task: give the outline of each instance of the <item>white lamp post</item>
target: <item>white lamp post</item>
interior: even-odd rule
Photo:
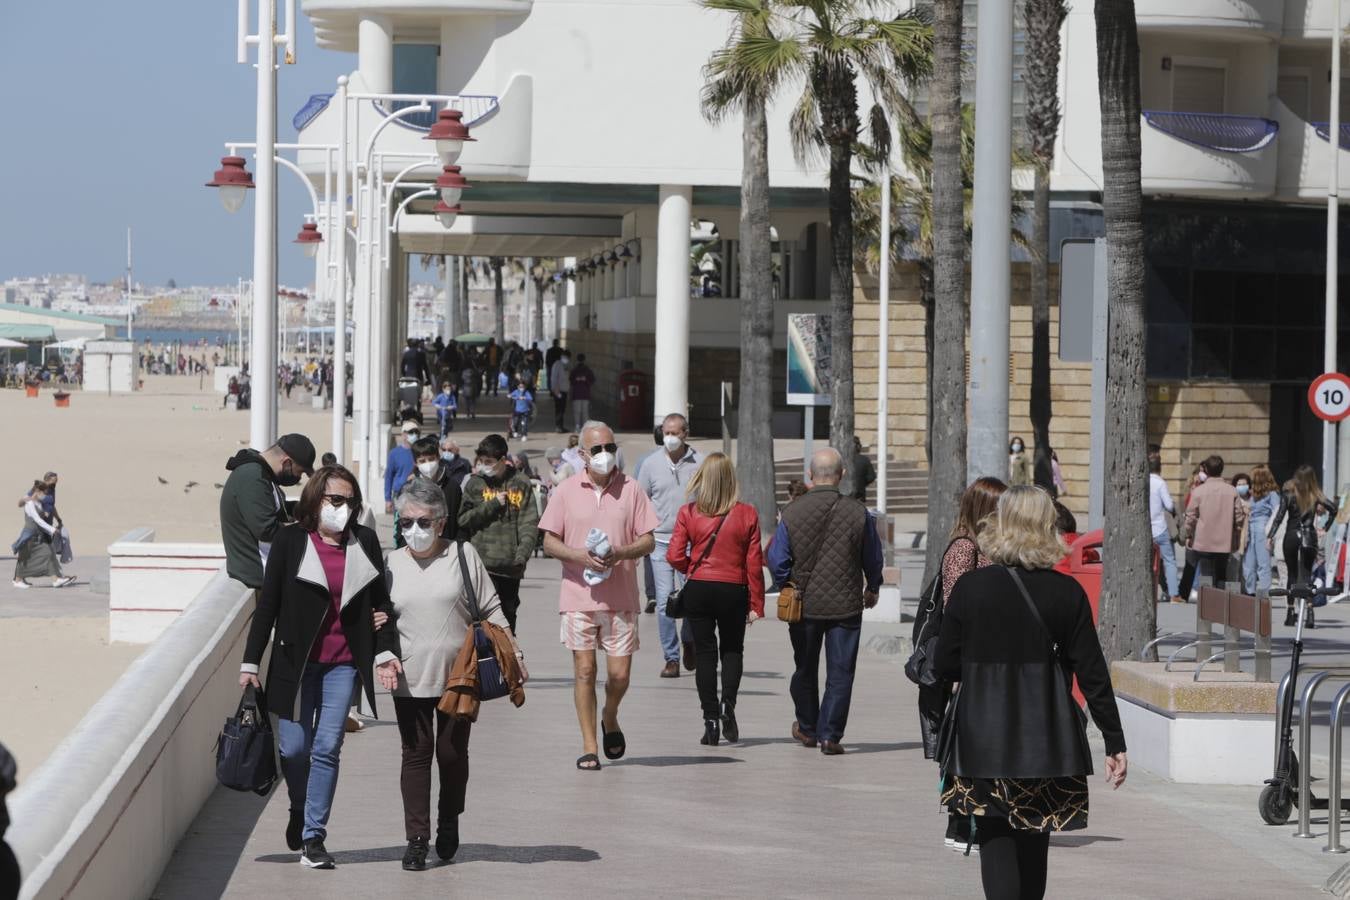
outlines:
[[[1324,372],[1336,372],[1338,363],[1338,237],[1340,140],[1341,40],[1342,18],[1342,1],[1335,0],[1332,27],[1332,38],[1328,140],[1330,144],[1331,159],[1327,200],[1327,231],[1325,300]],[[1328,421],[1323,423],[1323,487],[1334,497],[1338,495],[1340,486],[1337,470],[1337,423]]]

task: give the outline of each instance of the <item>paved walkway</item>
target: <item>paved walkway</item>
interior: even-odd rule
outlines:
[[[692,676],[660,681],[655,619],[644,615],[632,689],[621,710],[630,756],[598,773],[576,772],[573,763],[580,750],[572,703],[570,659],[556,639],[556,563],[536,559],[524,587],[520,629],[533,675],[523,709],[500,702],[487,705],[473,734],[473,775],[461,828],[464,844],[453,864],[411,874],[400,869],[403,840],[399,786],[399,745],[389,700],[381,697],[383,719],[347,739],[328,845],[339,863],[335,872],[306,871],[282,842],[287,803],[282,790],[263,800],[218,789],[186,836],[154,895],[159,898],[369,896],[386,898],[442,896],[575,897],[602,895],[768,897],[979,897],[978,862],[943,849],[935,770],[919,750],[913,692],[896,657],[861,655],[845,757],[830,757],[797,746],[786,734],[793,715],[786,689],[791,660],[783,626],[770,620],[750,629],[740,712],[743,742],[710,749],[697,744],[701,725]],[[1094,778],[1090,829],[1052,839],[1050,897],[1311,897],[1344,860],[1320,853],[1320,842],[1291,840],[1292,829],[1261,826],[1255,811],[1255,789],[1176,786],[1135,769],[1122,791],[1109,792]]]

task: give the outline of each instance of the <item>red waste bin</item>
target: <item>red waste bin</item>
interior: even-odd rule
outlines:
[[[1087,596],[1091,609],[1094,625],[1098,622],[1102,577],[1102,557],[1103,531],[1099,529],[1083,535],[1072,543],[1066,556],[1055,566],[1056,570],[1069,575],[1079,582]],[[1085,699],[1079,688],[1075,677],[1072,694],[1080,706],[1085,705]]]
[[[618,377],[619,391],[617,424],[620,430],[639,430],[647,427],[651,420],[650,414],[647,410],[649,398],[648,375],[640,370],[630,369],[620,372]]]

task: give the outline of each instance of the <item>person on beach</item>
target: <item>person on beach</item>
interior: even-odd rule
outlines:
[[[27,579],[49,577],[53,588],[67,587],[76,580],[74,576],[64,576],[54,543],[58,538],[59,521],[53,512],[48,512],[44,505],[49,488],[45,481],[35,481],[23,506],[24,526],[19,538],[11,547],[16,557],[13,586],[20,589],[26,589],[33,586]]]
[[[962,575],[953,590],[942,620],[935,656],[936,671],[943,680],[960,683],[955,718],[955,743],[944,777],[943,804],[972,820],[973,839],[980,844],[980,865],[985,898],[1037,900],[1045,895],[1050,833],[1086,828],[1088,815],[1088,776],[1094,773],[1080,712],[1069,691],[1069,675],[1076,675],[1093,719],[1104,736],[1106,781],[1117,789],[1127,775],[1126,745],[1107,666],[1084,590],[1073,578],[1052,570],[1064,554],[1064,545],[1055,532],[1055,512],[1048,492],[1033,486],[1013,486],[1000,497],[994,519],[980,535],[980,548],[993,564]]]
[[[388,556],[390,594],[401,647],[407,648],[393,699],[402,747],[401,787],[407,848],[401,864],[406,871],[425,870],[431,835],[431,766],[434,755],[438,771],[439,791],[434,849],[441,860],[452,860],[460,844],[459,819],[464,810],[469,770],[468,747],[472,723],[464,718],[453,719],[437,709],[471,618],[468,591],[473,591],[481,616],[505,630],[516,644],[486,568],[471,544],[458,545],[445,534],[454,524],[453,512],[447,508],[441,486],[419,474],[403,489],[396,500],[398,523],[407,545]],[[523,669],[524,653],[514,646]]]
[[[348,710],[359,684],[374,715],[376,708],[372,669],[385,690],[396,690],[402,655],[397,628],[382,627],[393,614],[383,556],[375,531],[357,523],[354,513],[361,508],[361,493],[354,475],[343,467],[320,468],[306,484],[296,510],[297,523],[278,530],[267,560],[264,584],[250,628],[240,670],[240,686],[259,687],[258,668],[270,638],[273,644],[266,685],[268,712],[278,716],[277,743],[291,807],[285,836],[288,849],[302,851],[301,863],[308,868],[332,869],[336,863],[326,848],[327,824],[335,792]]]
[[[505,616],[514,633],[520,601],[520,583],[538,540],[539,514],[533,500],[533,488],[528,477],[511,464],[506,440],[496,433],[485,437],[477,446],[475,472],[465,481],[459,515],[460,537],[471,541],[491,576]]]
[[[688,483],[687,494],[695,500],[680,508],[666,555],[668,565],[688,577],[680,594],[695,643],[696,680],[704,721],[703,745],[717,746],[722,735],[731,743],[740,741],[735,709],[743,668],[744,638],[747,627],[764,614],[763,554],[757,512],[752,505],[740,501],[735,469],[729,457],[714,451],[705,458]],[[722,694],[720,707],[717,688],[718,658],[722,668]]]
[[[791,581],[803,597],[803,619],[788,626],[796,667],[789,686],[797,717],[790,728],[792,737],[807,748],[819,745],[823,755],[838,755],[846,752],[841,742],[847,724],[860,641],[863,609],[875,607],[882,579],[882,548],[875,521],[861,502],[841,495],[839,486],[845,472],[843,457],[831,447],[813,453],[810,466],[812,489],[785,507],[766,557],[776,589]],[[818,688],[819,658],[824,646],[827,674],[823,697]]]
[[[265,565],[271,542],[279,527],[290,520],[282,487],[299,485],[302,475],[312,475],[316,452],[310,439],[301,434],[286,434],[265,451],[241,450],[227,462],[226,468],[230,473],[222,489],[219,510],[228,577],[256,590],[263,586]]]
[[[618,723],[618,709],[629,684],[632,654],[637,651],[640,612],[635,561],[653,552],[659,517],[635,482],[616,469],[618,448],[612,430],[602,422],[592,422],[582,432],[580,453],[586,469],[556,487],[538,527],[544,532],[544,550],[563,565],[560,595],[561,642],[574,654],[574,698],[584,751],[575,763],[578,770],[597,771],[601,768],[597,752],[596,650],[599,645],[607,655],[606,697],[600,723],[604,753],[608,759],[617,760],[626,754],[626,739]]]

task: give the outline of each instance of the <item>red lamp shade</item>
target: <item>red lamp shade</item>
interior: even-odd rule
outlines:
[[[437,179],[435,183],[440,192],[441,201],[448,206],[457,206],[464,190],[472,186],[462,174],[461,169],[458,165],[445,165],[442,173]]]
[[[246,161],[243,157],[227,156],[221,159],[221,168],[216,171],[212,180],[206,183],[206,186],[219,188],[221,201],[227,211],[233,213],[241,207],[247,190],[255,187],[251,174],[245,168]]]
[[[424,139],[435,141],[437,151],[444,165],[453,165],[462,151],[464,142],[476,140],[470,136],[468,128],[462,122],[463,114],[461,110],[447,108],[440,111],[436,121]]]
[[[311,258],[315,257],[324,239],[316,223],[304,223],[294,242],[301,245],[306,255]]]

